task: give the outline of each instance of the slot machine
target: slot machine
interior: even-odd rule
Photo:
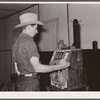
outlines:
[[[64,90],[75,90],[82,89],[84,86],[86,90],[87,86],[85,71],[83,66],[82,51],[81,49],[67,49],[65,50],[58,50],[54,51],[53,55],[52,56],[51,60],[49,64],[51,65],[55,65],[59,64],[59,61],[64,58],[65,60],[70,62],[70,66],[68,68],[61,70],[52,72],[50,75],[50,83],[51,81],[50,85],[51,83],[50,87],[47,88],[47,90],[52,90],[50,91],[57,90],[55,91]]]

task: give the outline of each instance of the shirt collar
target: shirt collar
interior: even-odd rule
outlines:
[[[31,36],[25,33],[20,33],[19,37],[23,36],[33,38]]]

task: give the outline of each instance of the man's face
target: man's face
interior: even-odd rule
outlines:
[[[37,29],[37,25],[31,25],[30,30],[32,37],[33,37],[38,33]]]

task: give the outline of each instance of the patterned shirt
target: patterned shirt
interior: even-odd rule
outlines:
[[[34,67],[35,66],[32,66],[30,62],[30,58],[34,56],[39,58],[40,56],[37,49],[36,45],[33,39],[33,38],[28,35],[24,33],[20,33],[20,34],[13,47],[12,52],[13,61],[17,63],[18,69],[21,73],[26,73],[24,74],[35,72]]]

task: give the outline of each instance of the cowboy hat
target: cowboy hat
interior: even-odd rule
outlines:
[[[26,13],[24,14],[23,14],[19,16],[20,22],[20,24],[16,25],[15,28],[23,27],[24,26],[33,24],[44,25],[41,21],[38,21],[37,15],[34,13]]]

